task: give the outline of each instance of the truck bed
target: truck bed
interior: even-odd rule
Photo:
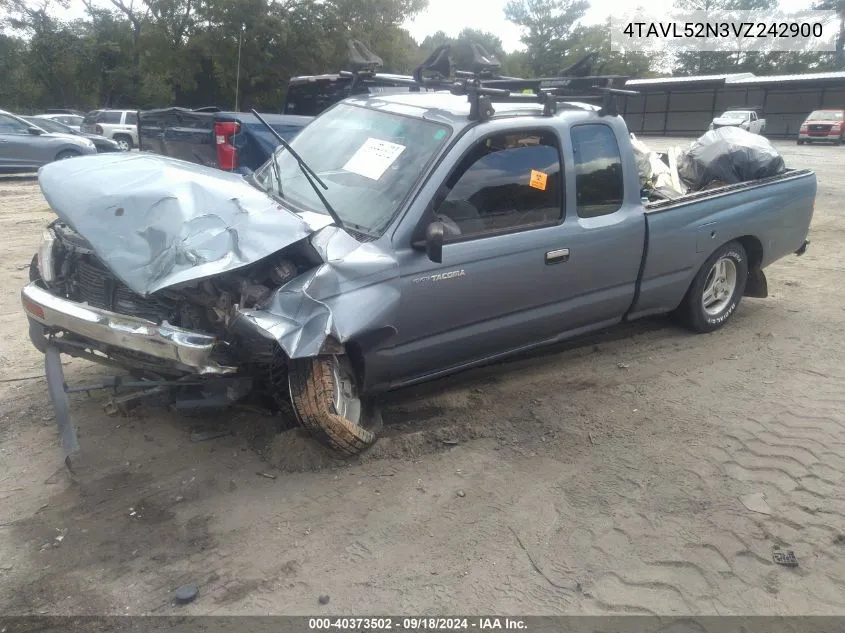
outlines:
[[[788,169],[783,173],[764,179],[727,185],[720,187],[689,193],[678,198],[662,200],[648,203],[645,207],[646,214],[670,210],[678,206],[705,199],[766,185],[801,176],[806,176],[812,174],[812,170],[800,170]]]
[[[799,250],[803,245],[812,216],[817,185],[814,172],[807,170],[788,170],[782,174],[761,180],[735,184],[689,194],[677,199],[656,202],[645,206],[646,248],[637,299],[628,318],[633,318],[670,311],[679,304],[695,273],[718,246],[732,240],[742,242],[749,259],[749,269],[765,267],[774,261]]]
[[[255,170],[266,161],[278,145],[278,141],[255,116],[249,113],[215,111],[207,109],[201,111],[174,107],[138,112],[138,128],[139,150],[150,152],[212,167],[219,168],[214,132],[215,123],[221,121],[233,121],[240,123],[240,131],[234,138],[240,165]],[[312,117],[272,114],[261,114],[264,119],[287,140],[291,138],[310,121]]]

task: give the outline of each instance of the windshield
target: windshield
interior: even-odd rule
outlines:
[[[73,133],[71,129],[58,122],[45,118],[29,117],[25,117],[27,121],[40,128],[52,133],[61,133],[66,134]]]
[[[843,111],[815,111],[811,113],[807,120],[813,121],[824,120],[843,120]]]
[[[721,118],[741,120],[745,120],[750,117],[750,113],[746,112],[738,111],[727,111],[721,115]]]
[[[346,104],[339,104],[314,120],[290,142],[294,149],[327,186],[321,192],[346,227],[377,235],[385,229],[425,168],[450,135],[451,129],[443,125],[424,120]],[[258,183],[291,204],[295,210],[329,213],[292,154],[282,147],[276,150],[273,158],[255,174]]]

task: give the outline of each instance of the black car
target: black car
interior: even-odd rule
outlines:
[[[50,118],[31,116],[23,116],[22,118],[28,122],[48,132],[53,133],[66,134],[88,138],[94,143],[98,153],[121,151],[119,145],[114,141],[103,136],[76,131],[60,122]]]

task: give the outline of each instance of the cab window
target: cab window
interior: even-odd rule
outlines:
[[[576,193],[576,208],[578,216],[582,218],[592,218],[613,213],[621,208],[624,198],[624,186],[621,154],[613,131],[609,126],[602,124],[585,124],[572,127],[571,136],[575,165]]]
[[[490,136],[477,144],[461,162],[442,188],[435,203],[435,217],[444,223],[447,241],[523,229],[557,223],[562,219],[562,185],[560,152],[556,136],[547,130],[512,132]]]

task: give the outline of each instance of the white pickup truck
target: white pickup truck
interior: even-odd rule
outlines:
[[[727,126],[739,127],[755,134],[763,134],[766,126],[766,120],[759,117],[756,111],[752,110],[729,110],[714,119],[709,126],[709,130],[712,130]]]

